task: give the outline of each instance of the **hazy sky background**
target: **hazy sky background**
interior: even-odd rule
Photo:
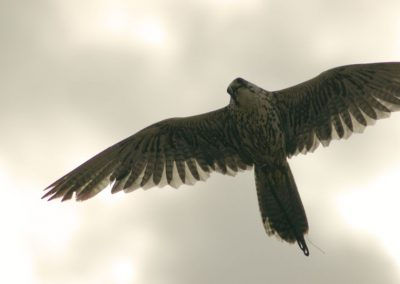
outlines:
[[[150,283],[299,283],[400,283],[399,175],[400,171],[400,115],[396,114],[346,141],[333,142],[329,148],[319,148],[314,154],[293,157],[290,162],[311,226],[307,238],[326,253],[309,244],[311,256],[306,258],[296,245],[289,245],[266,236],[260,218],[252,172],[243,173],[233,178],[215,174],[206,182],[174,190],[168,187],[112,196],[109,189],[83,203],[40,200],[43,188],[101,150],[154,122],[169,117],[193,115],[225,106],[230,99],[225,90],[232,79],[240,76],[269,90],[275,90],[302,82],[329,68],[346,64],[383,61],[400,61],[400,1],[316,1],[207,0],[195,1],[135,1],[131,0],[63,1],[0,1],[0,195],[0,283]]]

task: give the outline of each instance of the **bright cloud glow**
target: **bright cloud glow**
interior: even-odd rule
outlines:
[[[398,240],[400,239],[400,227],[396,225],[397,220],[400,215],[400,206],[397,204],[400,199],[400,193],[398,189],[398,175],[400,167],[379,178],[374,182],[365,188],[354,190],[348,193],[342,195],[338,198],[337,203],[340,212],[348,224],[353,228],[363,231],[363,234],[368,233],[380,240],[389,255],[393,257],[400,267],[400,244]]]
[[[111,265],[111,273],[113,281],[113,283],[118,284],[125,284],[132,283],[135,275],[134,266],[133,262],[129,259],[118,259],[113,261]]]
[[[0,265],[1,269],[0,278],[0,283],[32,283],[33,270],[32,259],[29,251],[27,250],[28,246],[27,240],[23,237],[24,227],[24,218],[27,215],[24,207],[19,199],[19,192],[16,186],[13,184],[12,179],[5,170],[5,167],[0,166],[0,187],[2,189],[2,197],[0,203],[0,223],[3,229],[0,235],[0,252],[1,250]]]
[[[219,12],[223,12],[223,10],[230,12],[234,12],[235,11],[239,12],[248,11],[253,11],[257,9],[264,2],[260,0],[221,0],[217,1],[211,0],[204,1],[213,7],[213,9],[218,9]]]
[[[111,37],[117,36],[133,42],[139,42],[155,46],[164,44],[166,39],[166,33],[165,26],[161,21],[159,17],[152,16],[144,17],[137,17],[134,15],[130,15],[122,9],[115,8],[109,11],[104,11],[104,16],[99,20],[100,24],[99,25],[104,27],[104,37],[112,36]]]
[[[33,236],[36,243],[50,252],[59,254],[67,252],[68,245],[79,228],[80,223],[78,213],[74,205],[75,204],[67,205],[61,207],[59,203],[43,203],[46,201],[38,199],[34,208],[32,206],[33,215],[32,217],[42,222],[38,223],[30,223],[26,224]]]
[[[180,43],[179,30],[175,29],[166,10],[160,9],[154,9],[153,4],[145,2],[135,3],[123,0],[109,1],[111,0],[87,1],[84,2],[75,0],[69,1],[58,1],[58,10],[64,21],[67,41],[69,50],[79,50],[96,47],[96,49],[106,48],[108,50],[124,50],[134,54],[151,54],[147,59],[168,62],[178,56],[182,47]]]
[[[87,4],[86,9],[92,11],[90,17],[85,13],[75,10],[81,6],[70,5],[68,2],[62,2],[60,9],[65,15],[70,34],[71,40],[73,44],[111,44],[116,43],[120,45],[122,40],[125,44],[144,46],[149,47],[168,47],[166,26],[160,15],[150,13],[145,10],[140,8],[133,10],[120,3],[108,2],[103,2]]]
[[[125,12],[121,9],[116,9],[109,11],[104,17],[103,23],[106,30],[111,33],[116,34],[121,34],[128,27],[129,23],[129,17],[126,12]]]
[[[4,233],[0,234],[0,249],[1,253],[0,262],[1,271],[0,276],[0,283],[36,283],[34,280],[36,276],[35,266],[32,262],[39,255],[42,257],[46,255],[56,255],[58,259],[63,256],[68,250],[68,245],[79,226],[76,210],[71,206],[64,206],[62,207],[55,203],[52,204],[40,199],[41,192],[31,190],[31,189],[40,187],[36,184],[31,182],[28,186],[23,185],[0,165],[0,188],[4,189],[0,203],[0,223],[3,229]]]
[[[138,21],[133,27],[133,36],[138,39],[139,39],[144,42],[147,43],[154,45],[159,45],[161,44],[165,41],[166,35],[165,31],[162,24],[157,20],[153,19],[146,19],[144,20]]]

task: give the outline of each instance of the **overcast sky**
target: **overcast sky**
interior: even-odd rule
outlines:
[[[257,203],[253,172],[241,173],[234,178],[215,174],[205,183],[181,187],[177,190],[167,187],[111,195],[109,188],[87,202],[47,202],[40,199],[44,187],[98,152],[154,122],[168,117],[194,115],[228,105],[227,85],[235,78],[240,76],[268,90],[285,88],[308,79],[329,68],[345,64],[386,61],[400,61],[400,2],[396,0],[315,1],[219,0],[183,1],[83,0],[25,1],[0,1],[0,225],[0,283],[150,283],[290,283],[400,283],[399,175],[400,171],[400,114],[395,114],[345,141],[333,142],[329,148],[319,148],[315,153],[293,158],[289,161],[305,206],[310,226],[308,237],[311,255],[307,259],[297,247],[269,237],[264,232]]]

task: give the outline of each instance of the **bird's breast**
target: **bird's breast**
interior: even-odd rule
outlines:
[[[243,113],[237,115],[237,127],[240,141],[242,145],[250,154],[255,160],[268,158],[283,154],[284,144],[283,133],[281,129],[279,121],[275,116],[268,113],[262,115],[253,113]]]

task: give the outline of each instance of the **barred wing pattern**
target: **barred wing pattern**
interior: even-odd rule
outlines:
[[[375,120],[389,116],[391,112],[400,109],[400,63],[389,63],[360,64],[343,66],[325,71],[315,78],[293,87],[271,93],[276,100],[286,136],[286,152],[289,157],[301,153],[313,152],[321,142],[323,146],[328,146],[332,139],[346,138],[354,132],[362,132],[367,125],[373,124]]]
[[[140,187],[147,188],[154,186],[162,186],[168,184],[174,187],[178,187],[182,184],[192,184],[199,180],[205,180],[209,175],[211,171],[216,171],[226,174],[234,175],[238,170],[245,170],[251,167],[252,163],[245,153],[240,152],[235,128],[227,108],[223,108],[209,113],[185,118],[173,118],[158,122],[144,129],[122,141],[108,148],[50,185],[46,190],[49,190],[42,198],[49,197],[49,200],[62,197],[62,201],[70,199],[75,192],[76,200],[85,200],[92,197],[105,188],[108,184],[113,183],[112,193],[123,190],[127,193]]]

